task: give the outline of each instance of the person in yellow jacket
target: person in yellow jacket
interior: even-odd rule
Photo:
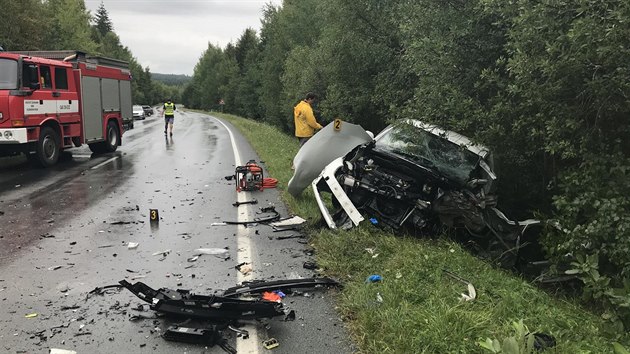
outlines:
[[[313,112],[312,105],[318,98],[316,94],[312,93],[307,93],[304,100],[300,101],[294,108],[295,136],[299,139],[300,147],[314,135],[316,130],[322,129],[322,126],[317,122]]]
[[[166,136],[168,128],[170,128],[170,136],[174,135],[173,134],[174,112],[176,110],[176,106],[175,105],[169,97],[164,105],[163,104],[162,115],[165,119],[165,124],[164,133]]]

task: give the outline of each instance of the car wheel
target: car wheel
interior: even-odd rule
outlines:
[[[60,144],[60,138],[58,134],[50,127],[43,127],[40,131],[40,135],[37,143],[36,150],[36,154],[37,160],[40,165],[44,167],[48,167],[56,164],[59,158],[61,149]]]

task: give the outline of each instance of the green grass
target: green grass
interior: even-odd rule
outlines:
[[[292,175],[291,162],[298,149],[297,140],[268,125],[233,116],[213,113],[230,121],[246,136],[265,164],[272,177],[277,178],[285,201],[293,213],[306,218],[311,226],[308,230],[311,242],[317,250],[317,260],[326,273],[342,281],[344,286],[338,298],[339,309],[361,353],[472,353],[485,352],[476,343],[488,337],[501,340],[514,334],[510,323],[522,319],[531,332],[542,332],[554,335],[558,344],[550,353],[607,353],[613,351],[612,341],[629,344],[628,336],[608,332],[609,327],[601,318],[580,306],[577,300],[551,295],[510,272],[495,268],[471,255],[457,244],[446,239],[431,240],[391,235],[364,222],[359,228],[346,232],[318,228],[320,215],[311,191],[307,190],[300,198],[294,198],[286,192],[286,185]],[[473,283],[477,291],[477,300],[470,302],[460,302],[459,295],[467,290],[465,285],[443,274],[444,267]],[[366,283],[365,278],[372,274],[380,274],[384,280],[380,283]],[[366,248],[375,249],[375,258]],[[382,302],[377,301],[377,293],[383,298]]]

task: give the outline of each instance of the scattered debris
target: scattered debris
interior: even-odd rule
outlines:
[[[236,269],[240,272],[245,275],[247,275],[253,271],[253,269],[251,265],[251,263],[244,262],[244,263],[239,264],[234,268]]]
[[[215,327],[203,329],[199,328],[193,328],[174,326],[169,326],[162,336],[165,340],[172,341],[206,345],[211,347],[217,345],[227,352],[235,354],[237,353],[235,349],[230,346],[222,335],[222,333]]]
[[[311,270],[314,270],[318,268],[318,266],[316,262],[312,261],[307,261],[303,263],[303,268]]]
[[[298,226],[303,224],[307,221],[306,220],[298,216],[292,216],[292,217],[281,219],[275,222],[270,223],[269,225],[273,227],[283,228],[287,227],[291,227]]]
[[[281,302],[282,298],[282,296],[275,292],[271,292],[267,291],[262,293],[262,299],[267,301],[280,302]]]
[[[63,267],[62,265],[54,265],[56,266],[52,266],[47,269],[50,270],[50,271],[59,269]]]
[[[340,284],[336,281],[329,278],[323,277],[321,278],[314,278],[292,279],[269,281],[255,281],[243,282],[242,285],[230,288],[225,291],[222,296],[226,297],[230,297],[248,294],[252,294],[261,293],[265,291],[269,291],[285,289],[304,288],[313,288],[321,286],[339,286]]]
[[[62,311],[69,310],[79,309],[81,307],[77,305],[72,305],[74,306],[63,306],[59,309]]]
[[[110,225],[123,225],[135,223],[131,221],[114,221],[116,222],[111,222]]]
[[[139,245],[139,243],[133,242],[129,242],[127,246],[128,249],[136,249]]]
[[[271,338],[262,342],[264,348],[270,350],[275,348],[279,346],[279,342],[275,338]]]
[[[464,293],[461,294],[460,300],[463,301],[471,301],[476,299],[476,291],[473,285],[467,280],[454,273],[453,273],[446,269],[443,269],[443,272],[450,277],[466,285],[467,285],[468,294]]]
[[[49,354],[77,354],[77,352],[72,350],[68,350],[55,348],[51,348]]]
[[[171,251],[169,248],[168,250],[160,251],[158,251],[152,254],[153,256],[162,255],[164,257],[166,257]]]
[[[367,277],[365,282],[368,283],[373,283],[382,281],[382,276],[378,275],[374,274],[376,275],[371,275]]]
[[[193,255],[199,257],[197,256],[204,255],[211,255],[224,259],[229,259],[230,257],[228,249],[222,248],[200,248],[194,250]]]
[[[304,236],[299,234],[298,235],[290,234],[292,235],[284,236],[279,236],[275,238],[278,240],[282,240],[298,238],[304,238]]]
[[[376,301],[379,303],[383,303],[383,299],[380,293],[381,292],[377,292],[376,297]]]
[[[238,225],[242,225],[262,223],[267,223],[271,222],[280,218],[280,214],[276,211],[274,206],[265,207],[260,209],[260,213],[272,213],[272,215],[264,217],[254,218],[253,220],[245,221],[224,221],[220,223],[212,223],[211,226]]]
[[[38,316],[38,314],[36,313],[33,313],[25,315],[25,318],[34,318]]]
[[[237,207],[241,205],[250,204],[258,204],[258,201],[255,199],[250,200],[241,202],[238,201],[232,204],[233,206]]]
[[[115,289],[117,292],[122,286],[119,284],[113,284],[115,285],[110,285],[99,287],[97,287],[89,292],[86,296],[86,301],[92,295],[96,294],[97,295],[102,295],[108,292],[108,290]]]
[[[98,246],[98,248],[107,248],[115,246],[113,245],[110,244],[106,245]]]
[[[372,258],[374,258],[378,257],[379,254],[374,252],[376,252],[376,249],[372,248],[365,248],[366,251],[371,255],[372,255]]]

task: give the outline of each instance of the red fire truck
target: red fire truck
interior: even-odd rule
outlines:
[[[131,89],[131,77],[128,63],[113,59],[90,56],[83,52],[69,51],[39,51],[35,52],[0,52],[0,155],[23,153],[45,167],[53,165],[57,162],[62,150],[87,144],[94,153],[114,152],[121,143],[124,129],[133,125]]]

